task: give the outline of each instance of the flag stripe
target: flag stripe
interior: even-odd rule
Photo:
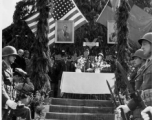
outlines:
[[[31,23],[28,25],[32,30],[34,26],[35,27],[36,27],[38,23],[38,21]]]
[[[74,19],[74,23],[84,18],[82,16],[78,16],[78,17]]]
[[[51,22],[54,22],[55,21],[53,17],[52,16],[49,20],[49,24]]]
[[[50,40],[54,38],[55,38],[55,34],[51,36],[50,37],[48,33],[48,36]]]
[[[51,22],[50,21],[49,26],[55,23],[55,20]]]
[[[37,28],[33,28],[35,29],[32,29],[32,31],[35,35],[36,34]]]
[[[48,45],[50,45],[54,43],[55,41],[55,37],[51,39],[50,37],[49,40]]]
[[[54,27],[50,29],[49,28],[50,33],[54,31],[55,31],[55,27]]]
[[[32,24],[33,22],[37,22],[39,17],[35,18],[33,20],[27,21],[26,21],[28,25]]]
[[[64,16],[59,20],[64,20],[71,14],[78,9],[75,8],[77,7],[74,8],[70,11]]]
[[[55,28],[55,22],[53,25],[52,23],[49,27],[49,29]]]
[[[76,10],[64,19],[68,20],[72,17],[76,15],[78,12],[77,10]]]
[[[29,28],[32,30],[32,31],[37,28],[37,25],[35,25]]]
[[[50,37],[54,35],[55,35],[55,30],[53,31],[50,33],[49,33],[48,37]]]
[[[32,15],[32,16],[25,20],[27,23],[33,20],[34,19],[39,17],[40,13],[37,12]]]
[[[71,16],[70,20],[73,20],[79,17],[83,18],[82,17],[81,14],[78,13],[76,14],[72,17]]]
[[[76,22],[75,22],[74,26],[76,26],[82,22],[86,20],[83,18],[79,20]]]

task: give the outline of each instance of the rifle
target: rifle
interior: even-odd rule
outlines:
[[[126,104],[121,100],[119,93],[118,94],[118,99],[121,105],[122,105]],[[126,113],[126,117],[128,120],[132,120],[130,117],[131,114],[130,113]],[[118,93],[118,89],[117,87],[117,91]],[[124,112],[124,114],[125,114],[125,113]]]
[[[138,106],[139,105],[143,108],[141,109],[145,109],[147,107],[145,103],[142,99],[140,95],[139,91],[135,91],[132,87],[127,78],[127,76],[126,72],[122,66],[118,61],[116,61],[116,65],[121,73],[122,75],[122,79],[125,83],[126,84],[128,89],[129,89],[131,95],[132,95],[133,99],[137,104],[138,102]],[[148,111],[148,114],[151,119],[150,120],[152,119],[152,117],[150,113]]]
[[[112,97],[114,103],[117,108],[118,106],[114,96],[109,83],[106,79],[107,85],[108,87]],[[121,117],[122,115],[123,120],[128,120],[122,108],[120,109],[121,111]]]

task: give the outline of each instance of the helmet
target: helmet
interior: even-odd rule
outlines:
[[[142,38],[138,40],[139,44],[141,45],[143,40],[145,40],[151,43],[152,45],[152,32],[148,32],[150,33],[146,33]]]
[[[145,55],[144,54],[142,49],[138,49],[134,54],[132,57],[135,58],[133,57],[138,57],[142,59],[147,59]]]
[[[17,53],[16,49],[12,46],[5,46],[2,50],[2,57],[3,57],[11,55],[17,55]]]

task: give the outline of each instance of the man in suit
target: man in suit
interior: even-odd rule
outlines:
[[[70,72],[71,70],[71,63],[72,62],[68,61],[68,56],[66,52],[64,50],[62,53],[62,60],[60,62],[58,67],[60,68],[59,74],[58,77],[59,81],[58,86],[58,96],[60,96],[60,83],[62,78],[63,72]]]
[[[25,71],[26,69],[26,63],[24,57],[23,59],[24,51],[25,50],[19,49],[18,52],[18,56],[16,56],[16,58],[14,62],[14,63],[11,64],[12,69],[13,67],[13,71],[16,75],[17,73],[15,72],[15,68],[20,68]]]
[[[89,57],[89,55],[90,53],[88,48],[86,48],[84,49],[83,58],[85,59],[85,63],[82,69],[82,72],[86,72],[90,67],[91,69],[91,61]]]
[[[31,120],[31,113],[29,108],[24,106],[23,104],[23,106],[17,105],[19,104],[14,101],[14,98],[15,100],[14,95],[15,97],[13,87],[15,77],[13,76],[13,72],[11,68],[11,64],[14,63],[15,59],[16,59],[17,53],[16,49],[12,46],[5,46],[2,50],[2,55],[3,59],[2,64],[2,120],[8,120],[12,119],[13,116],[18,117],[25,118],[27,120]]]
[[[62,54],[62,58],[63,58],[60,63],[60,75],[62,78],[62,74],[65,70],[66,71],[70,72],[71,70],[71,63],[72,62],[68,61],[68,56],[66,52],[65,52],[63,53]]]
[[[62,30],[57,33],[58,35],[57,36],[57,40],[60,41],[71,41],[70,36],[70,34],[66,31],[68,30],[68,26],[66,25],[64,25]]]

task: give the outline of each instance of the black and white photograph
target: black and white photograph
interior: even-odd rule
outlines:
[[[56,22],[56,32],[55,39],[55,43],[74,43],[74,22],[72,21],[60,21],[62,20]]]
[[[152,0],[1,0],[1,28],[2,32],[1,36],[1,56],[0,75],[1,95],[0,114],[1,120],[152,120]]]

